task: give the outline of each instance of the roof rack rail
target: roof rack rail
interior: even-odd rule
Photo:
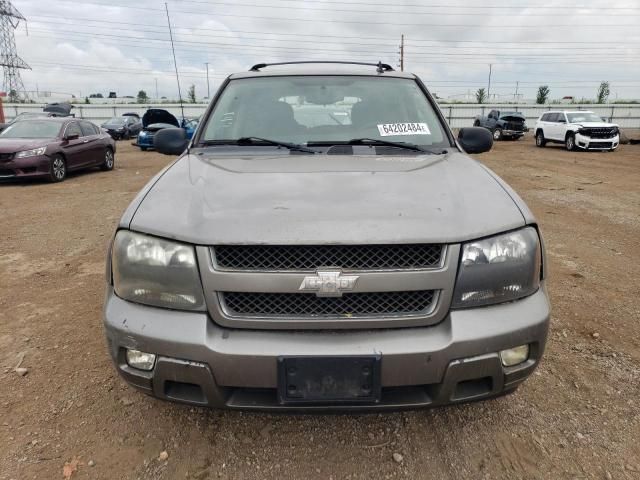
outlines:
[[[295,61],[291,62],[269,63],[262,63],[256,64],[251,67],[250,71],[259,71],[264,68],[272,66],[288,65],[309,64],[341,64],[354,65],[375,66],[378,73],[383,73],[386,71],[394,71],[394,69],[388,64],[380,62],[376,63],[355,62],[343,61]]]

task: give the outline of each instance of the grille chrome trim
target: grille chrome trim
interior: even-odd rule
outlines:
[[[218,295],[222,310],[230,317],[252,318],[256,319],[293,318],[305,320],[328,319],[338,319],[388,317],[399,318],[414,317],[418,315],[427,315],[432,312],[437,303],[439,292],[432,290],[418,290],[420,291],[347,293],[340,297],[318,297],[314,294],[304,293],[270,293],[248,292],[219,292]],[[243,303],[251,307],[260,303],[260,310],[264,311],[270,309],[275,312],[268,314],[250,312],[248,308],[240,312],[231,305]],[[407,310],[396,309],[402,302],[407,306]],[[369,311],[360,306],[369,305]],[[409,309],[412,304],[421,307]],[[293,313],[284,313],[287,308]],[[251,298],[241,299],[242,296]],[[313,313],[322,311],[326,311],[322,313]]]
[[[434,290],[436,294],[430,310],[413,315],[390,315],[345,317],[313,317],[287,316],[253,317],[245,315],[237,316],[224,309],[218,292],[291,293],[299,293],[299,287],[308,272],[282,271],[278,272],[252,271],[231,271],[221,270],[216,266],[211,247],[205,246],[197,246],[196,251],[208,312],[214,322],[220,326],[237,329],[276,330],[321,330],[399,328],[435,325],[444,319],[448,313],[451,302],[460,252],[460,244],[447,245],[439,268],[429,269],[401,270],[358,271],[359,279],[354,286],[352,293],[369,292],[396,292],[420,290]]]
[[[441,267],[446,254],[446,245],[432,244],[374,244],[370,245],[219,245],[211,248],[211,253],[216,269],[221,271],[256,272],[313,272],[321,268],[341,268],[344,272],[436,269]]]

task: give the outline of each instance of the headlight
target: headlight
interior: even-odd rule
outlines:
[[[124,299],[144,304],[161,307],[186,310],[204,310],[205,304],[193,246],[188,245],[132,232],[121,229],[116,235],[112,251],[112,262],[114,289],[117,295]]]
[[[538,290],[540,283],[541,259],[541,248],[537,232],[532,226],[520,230],[464,244],[462,250],[462,257],[457,279],[452,307],[456,308],[473,307],[511,301],[530,295]]]
[[[15,158],[25,158],[35,156],[44,155],[45,152],[47,147],[46,146],[44,147],[40,147],[40,148],[23,151],[17,152],[15,156]]]
[[[143,137],[147,135],[147,132],[145,131],[140,131],[139,134],[140,137]]]

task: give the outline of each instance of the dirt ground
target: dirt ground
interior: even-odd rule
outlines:
[[[95,171],[73,175],[61,184],[31,183],[0,185],[0,480],[63,478],[64,463],[78,464],[72,478],[116,479],[344,479],[411,478],[458,479],[640,479],[640,145],[622,145],[616,153],[570,153],[559,147],[536,148],[531,137],[517,142],[501,142],[479,158],[509,182],[528,203],[541,223],[547,246],[553,314],[548,348],[540,370],[513,395],[495,400],[440,409],[365,415],[284,415],[214,411],[160,402],[132,390],[117,376],[107,355],[101,318],[106,247],[120,214],[144,183],[171,159],[155,153],[144,153],[120,141],[115,172]],[[21,359],[28,372],[23,377],[14,370]],[[162,451],[169,453],[166,462],[157,459]],[[402,454],[401,462],[394,461],[393,453]]]

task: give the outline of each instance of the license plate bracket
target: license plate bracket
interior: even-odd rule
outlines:
[[[381,356],[375,356],[301,357],[279,357],[278,362],[278,397],[281,404],[300,403],[330,403],[334,404],[349,403],[376,403],[380,402],[381,384]]]

